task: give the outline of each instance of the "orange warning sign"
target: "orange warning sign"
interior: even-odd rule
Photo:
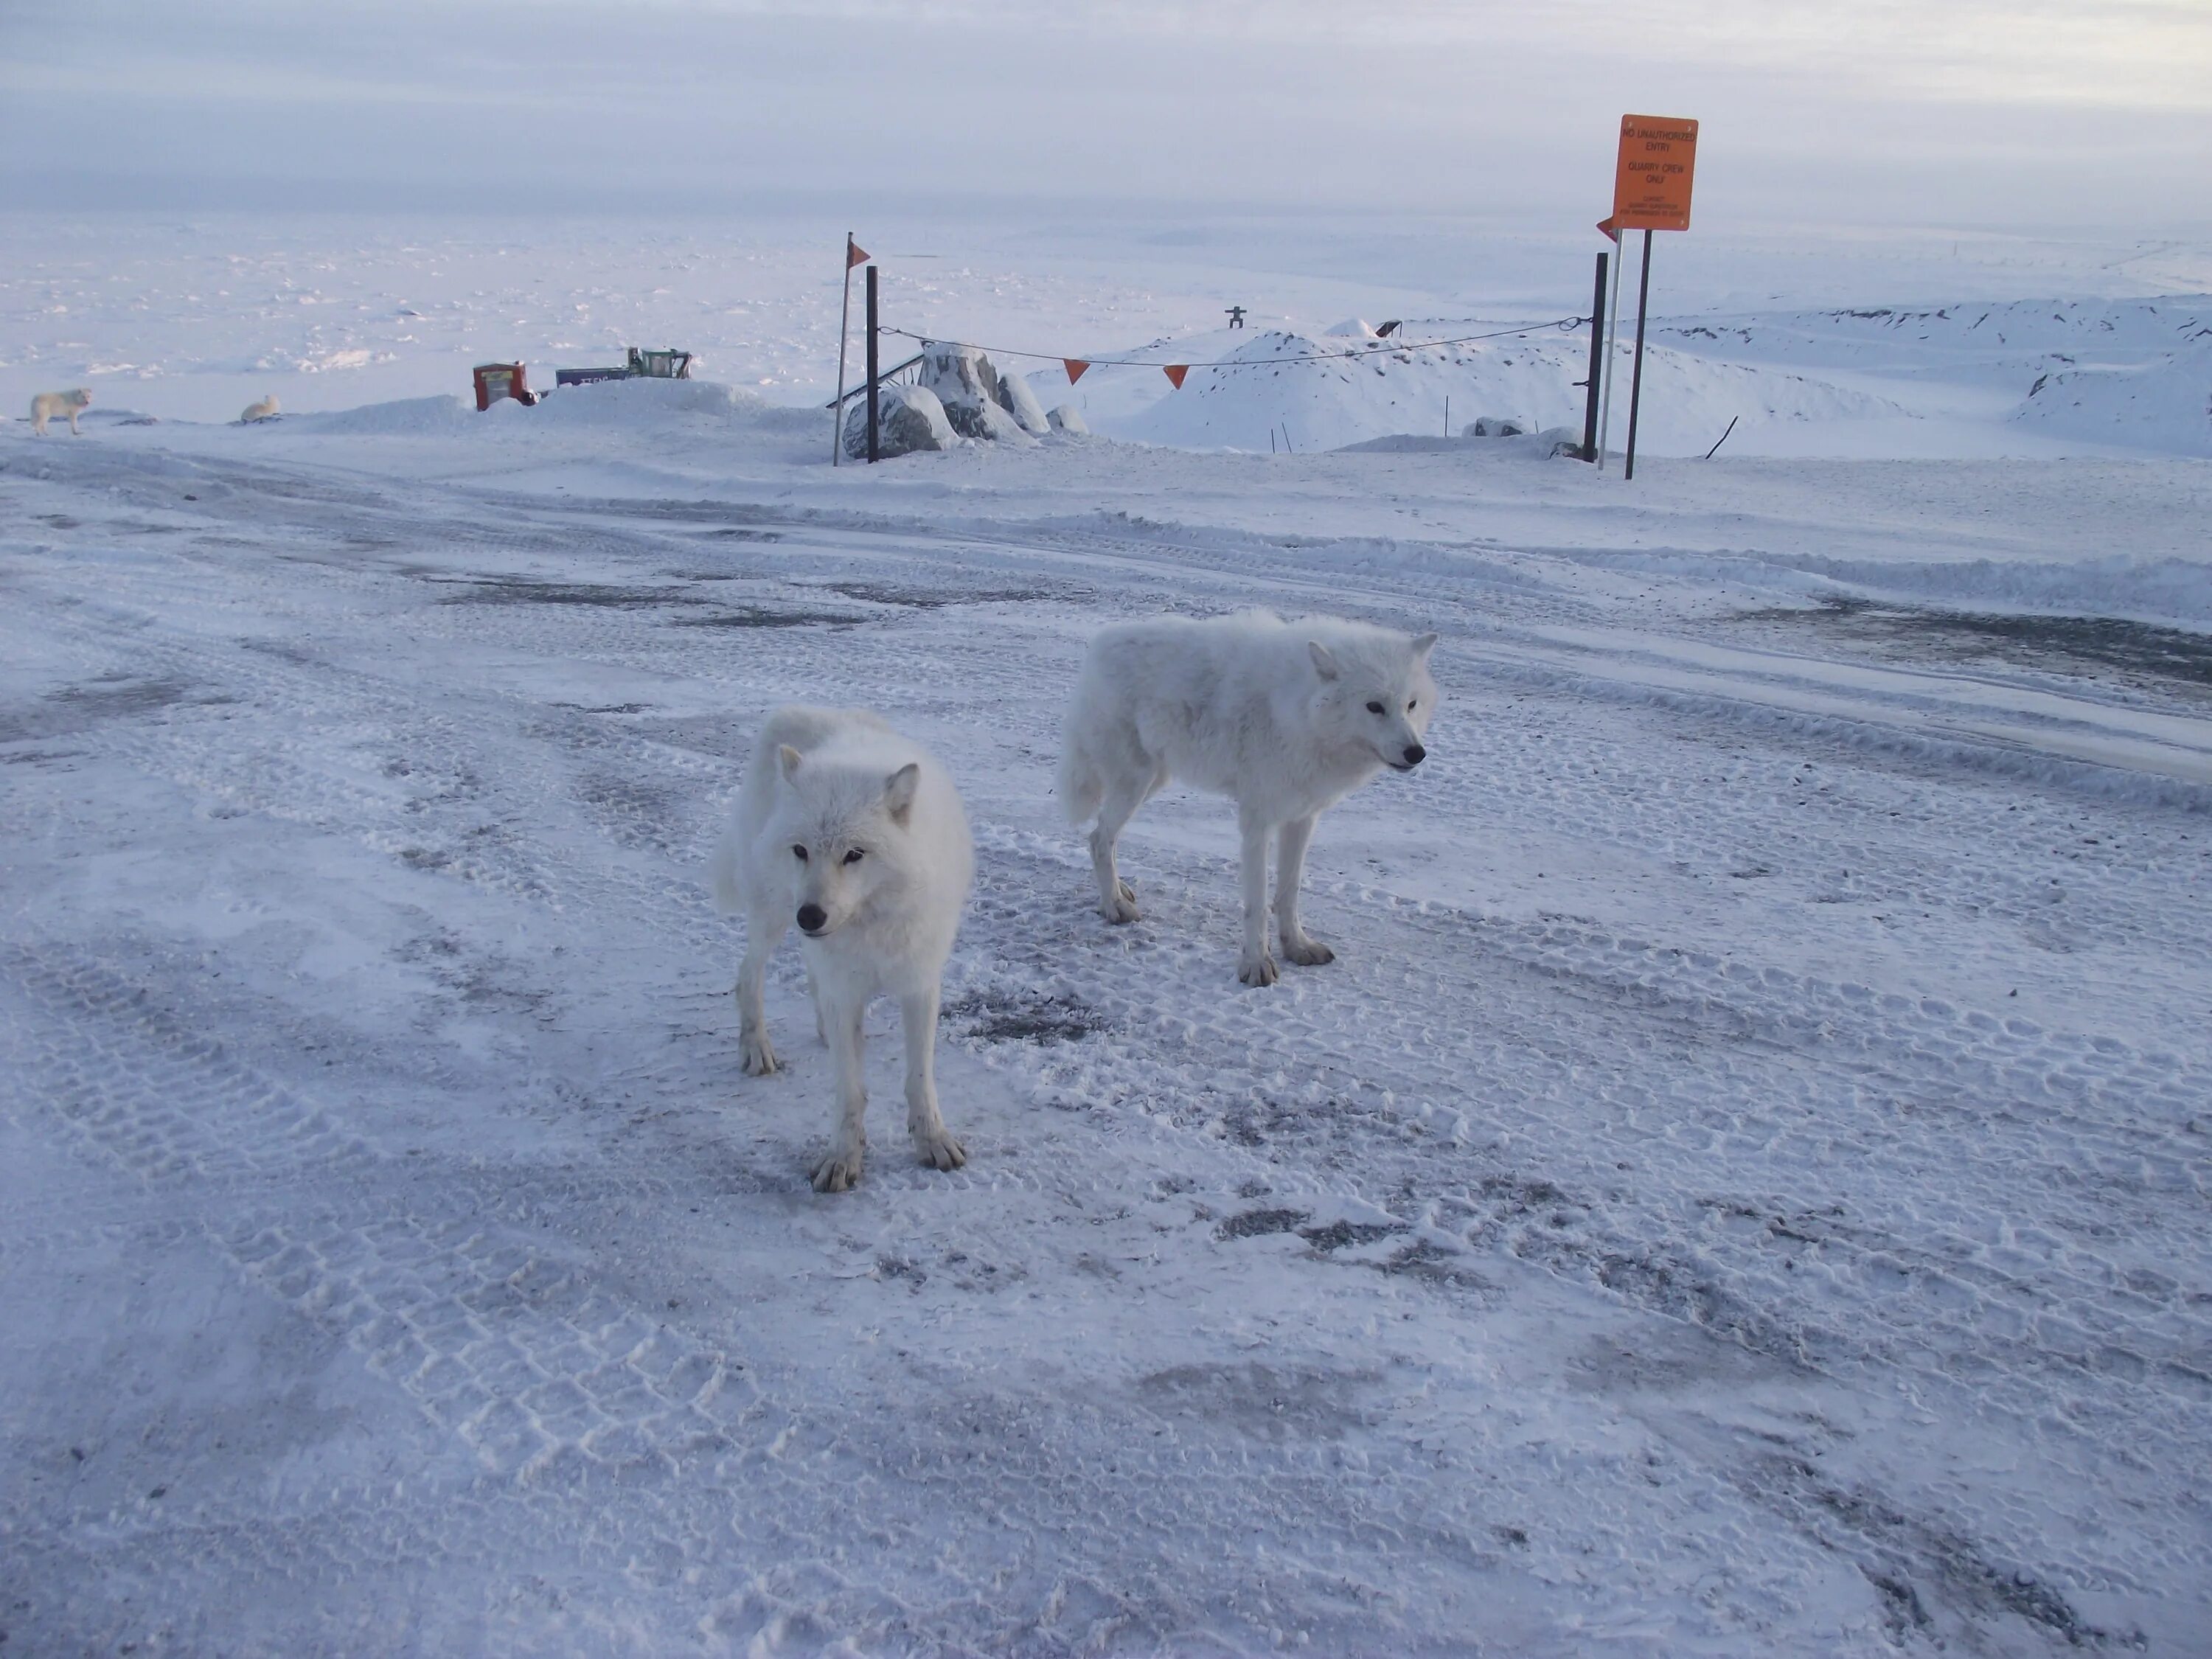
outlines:
[[[1164,373],[1176,390],[1180,390],[1188,372],[1188,366],[1181,364],[1163,365]]]
[[[1692,191],[1698,127],[1696,119],[1632,115],[1622,117],[1612,223],[1616,229],[1687,230],[1690,225]]]

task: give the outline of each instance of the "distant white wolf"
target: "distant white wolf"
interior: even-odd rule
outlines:
[[[960,799],[950,776],[927,752],[867,711],[785,706],[764,722],[712,869],[718,907],[746,914],[748,939],[736,989],[744,1072],[761,1076],[779,1068],[764,1022],[763,981],[769,957],[793,921],[800,928],[819,1030],[831,1050],[836,1099],[831,1146],[810,1173],[817,1191],[841,1192],[860,1179],[866,1146],[862,1020],[866,1005],[879,994],[898,998],[905,1042],[908,1125],[921,1161],[942,1171],[961,1167],[966,1154],[942,1121],[933,1074],[941,980],[973,876],[973,843]]]
[[[1243,939],[1237,976],[1249,986],[1273,984],[1279,971],[1266,946],[1267,838],[1279,832],[1274,913],[1284,957],[1304,966],[1328,963],[1334,953],[1304,933],[1297,910],[1303,865],[1317,814],[1385,768],[1408,772],[1427,754],[1422,742],[1438,696],[1427,665],[1437,634],[1413,637],[1360,623],[1316,617],[1286,623],[1270,613],[1257,611],[1201,622],[1166,617],[1106,628],[1091,641],[1067,717],[1059,787],[1072,822],[1098,815],[1090,841],[1103,915],[1115,924],[1137,920],[1135,895],[1116,872],[1115,840],[1138,807],[1172,777],[1236,799],[1242,833]]]
[[[279,413],[278,403],[273,393],[249,405],[243,411],[240,419],[242,423],[252,423],[272,418]]]
[[[31,416],[34,435],[44,437],[49,420],[66,415],[72,435],[79,435],[77,416],[91,404],[92,395],[88,389],[81,387],[70,391],[35,394],[31,403]]]

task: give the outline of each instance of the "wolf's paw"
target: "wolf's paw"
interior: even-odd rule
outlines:
[[[966,1153],[962,1145],[941,1127],[933,1131],[917,1131],[915,1135],[916,1152],[921,1163],[939,1171],[950,1171],[963,1166],[966,1161]]]
[[[1133,886],[1125,880],[1117,880],[1117,887],[1120,896],[1125,901],[1132,904],[1135,903],[1137,896]]]
[[[1275,984],[1279,978],[1279,969],[1272,957],[1262,956],[1255,959],[1247,958],[1240,961],[1238,977],[1241,982],[1249,987],[1265,987]]]
[[[763,1030],[745,1036],[742,1041],[742,1062],[744,1073],[750,1076],[764,1076],[775,1073],[781,1066],[766,1033]]]
[[[1112,900],[1101,902],[1101,913],[1109,923],[1118,925],[1133,922],[1139,919],[1139,911],[1132,889],[1121,883],[1117,894]]]
[[[1301,935],[1294,939],[1286,939],[1282,942],[1282,955],[1291,963],[1303,966],[1312,966],[1323,964],[1334,960],[1334,953],[1330,948],[1309,936]]]
[[[845,1191],[857,1184],[862,1171],[865,1148],[833,1144],[830,1152],[814,1167],[810,1177],[812,1187],[817,1192],[831,1193]]]

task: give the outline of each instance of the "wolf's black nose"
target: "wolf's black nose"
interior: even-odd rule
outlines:
[[[1403,761],[1408,767],[1420,763],[1425,757],[1425,749],[1420,744],[1417,743],[1407,747],[1403,752]]]
[[[810,933],[818,931],[826,921],[826,912],[817,904],[809,902],[799,908],[796,917],[799,926]]]

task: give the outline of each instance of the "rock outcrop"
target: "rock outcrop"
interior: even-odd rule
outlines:
[[[954,431],[964,437],[982,441],[1030,442],[1031,431],[1020,409],[1023,404],[1036,422],[1036,431],[1049,430],[1041,408],[1024,384],[1012,391],[984,353],[973,346],[925,342],[919,383],[937,396]]]
[[[951,448],[954,441],[954,429],[942,401],[927,387],[885,382],[878,391],[878,456],[884,459],[920,452],[937,452]],[[848,406],[842,433],[843,453],[850,459],[866,460],[867,454],[867,413],[866,396],[855,397]]]

